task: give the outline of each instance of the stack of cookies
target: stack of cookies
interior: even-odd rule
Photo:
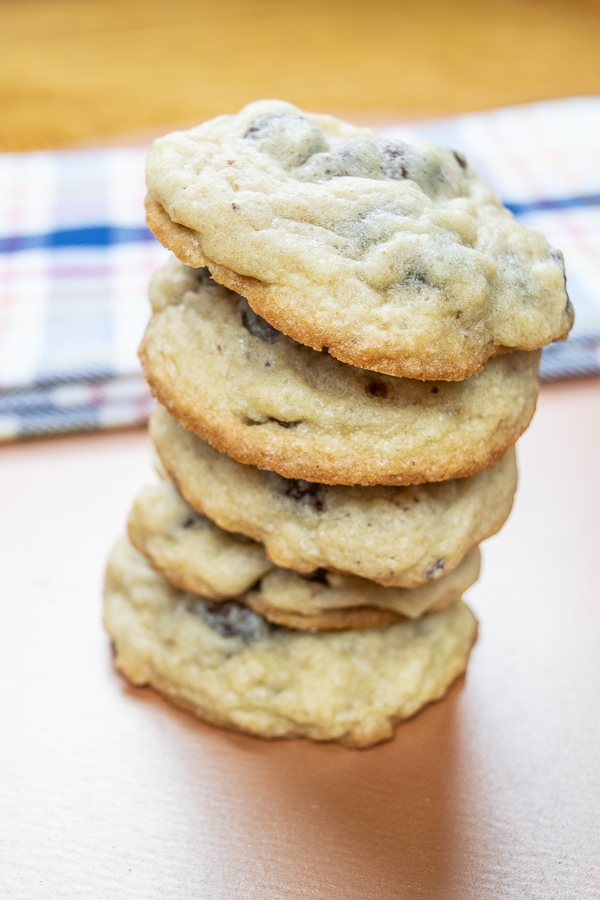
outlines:
[[[105,624],[114,641],[116,666],[135,684],[149,684],[210,722],[268,737],[297,736],[363,747],[392,736],[396,723],[440,696],[465,668],[476,634],[476,619],[460,597],[479,575],[479,544],[501,527],[510,511],[517,480],[514,445],[535,412],[540,347],[566,337],[574,319],[566,293],[562,258],[539,233],[520,226],[458,153],[441,147],[382,140],[373,132],[267,100],[155,142],[149,154],[147,216],[153,232],[174,255],[149,286],[152,314],[140,352],[146,378],[158,402],[150,424],[161,480],[138,496],[128,522],[129,539],[121,541],[110,556],[105,589]]]

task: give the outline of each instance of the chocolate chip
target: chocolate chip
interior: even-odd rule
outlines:
[[[303,117],[292,113],[272,112],[258,117],[250,123],[244,137],[255,142],[260,150],[274,157],[286,168],[292,168],[301,165],[314,154],[327,150],[328,145],[320,129]]]
[[[240,298],[239,307],[242,323],[249,333],[266,343],[274,343],[284,338],[283,334],[275,329],[265,320],[253,311],[245,299]]]
[[[379,141],[378,146],[386,178],[397,180],[404,180],[409,179],[417,183],[424,190],[424,176],[431,177],[432,164],[418,149],[402,141]]]
[[[312,582],[319,583],[324,585],[329,586],[328,575],[327,569],[319,568],[312,573],[308,575],[304,576],[305,579]]]
[[[371,380],[366,387],[366,392],[371,396],[379,398],[386,398],[389,393],[389,385],[382,381],[376,380]]]
[[[441,576],[444,570],[445,566],[445,558],[440,558],[426,568],[426,575],[428,579],[432,580]]]
[[[283,123],[292,118],[289,113],[276,112],[263,114],[251,122],[244,135],[244,138],[250,138],[254,139],[259,136],[265,133],[265,131],[271,132],[275,128],[281,127]],[[293,118],[301,118],[294,115]]]
[[[241,416],[240,420],[242,424],[248,427],[256,426],[266,424],[264,423],[268,420],[264,418],[253,418],[250,416]]]
[[[428,281],[427,276],[421,271],[413,270],[409,270],[405,279],[404,282],[407,285],[413,286],[418,289],[423,285],[427,285]]]
[[[218,602],[196,598],[194,598],[189,607],[192,612],[200,617],[211,628],[225,638],[237,638],[249,644],[267,636],[274,628],[262,616],[237,601]]]
[[[239,210],[239,206],[237,203],[233,202],[231,204],[231,208],[234,210]]]
[[[199,514],[193,513],[180,525],[185,529],[190,529],[205,525],[206,521],[205,517]]]
[[[567,295],[567,301],[565,307],[565,312],[569,322],[570,327],[572,327],[574,320],[574,310],[567,292],[567,280],[564,262],[564,257],[561,251],[553,247],[549,247],[549,256],[561,269],[563,277],[564,288]]]
[[[466,170],[468,165],[467,161],[463,154],[457,151],[452,151],[455,158],[458,163],[462,169]]]
[[[380,152],[384,162],[385,173],[388,178],[398,179],[400,180],[410,178],[406,160],[408,145],[402,142],[386,142],[380,146]]]
[[[325,490],[323,485],[298,479],[287,479],[286,483],[285,496],[297,502],[303,502],[310,506],[317,512],[322,512],[325,508]]]
[[[433,394],[437,394],[439,392],[439,388],[436,386],[435,386],[431,389],[431,393]]]
[[[411,180],[428,196],[433,199],[441,193],[451,196],[460,196],[463,190],[462,179],[457,183],[456,175],[452,176],[450,159],[445,164],[439,159],[433,158],[426,149],[399,141],[379,141],[378,145],[386,178],[397,180]]]
[[[384,178],[381,159],[376,145],[371,141],[361,138],[355,138],[339,146],[333,151],[315,154],[301,167],[294,173],[298,180],[312,182],[324,181],[340,177]]]

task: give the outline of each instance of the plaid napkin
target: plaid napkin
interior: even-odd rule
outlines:
[[[147,230],[143,215],[145,148],[42,152],[0,155],[0,441],[29,436],[144,423],[152,404],[135,354],[149,314],[146,292],[149,276],[168,256]],[[523,223],[541,230],[565,254],[570,295],[576,308],[576,326],[567,344],[552,345],[543,352],[542,377],[547,379],[600,372],[600,98],[576,98],[501,109],[439,120],[388,127],[380,131],[391,137],[423,137],[460,149]]]

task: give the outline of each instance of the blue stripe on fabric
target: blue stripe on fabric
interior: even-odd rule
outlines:
[[[541,380],[548,381],[565,378],[594,374],[600,372],[600,332],[593,332],[588,334],[572,335],[566,343],[561,342],[551,344],[543,348],[540,375]]]
[[[31,235],[16,235],[0,238],[0,253],[10,253],[41,249],[57,249],[73,247],[89,247],[110,246],[118,244],[148,242],[157,240],[147,227],[120,227],[104,225],[77,228],[60,230],[46,233]]]
[[[56,249],[73,247],[97,247],[131,243],[150,242],[156,240],[151,231],[145,227],[120,227],[104,225],[67,229],[32,235],[16,235],[0,238],[0,253],[11,253],[37,249]],[[504,205],[516,216],[542,211],[556,211],[566,209],[587,207],[600,205],[600,193],[560,198],[552,198],[521,202],[504,201]]]
[[[101,411],[100,407],[86,406],[70,410],[59,410],[51,409],[41,410],[25,416],[16,416],[13,424],[14,434],[10,439],[37,437],[45,435],[52,435],[68,432],[95,431],[102,427]],[[135,424],[141,417],[131,416],[130,423]]]
[[[545,199],[523,202],[517,202],[503,201],[505,206],[516,216],[525,215],[529,213],[544,211],[554,211],[566,209],[594,206],[600,205],[600,194],[585,195],[550,199]]]
[[[66,247],[109,247],[115,244],[127,244],[144,243],[157,240],[148,228],[121,228],[110,225],[89,225],[83,228],[68,228],[58,231],[50,231],[45,234],[23,234],[0,238],[0,253],[18,253],[24,250],[54,250]],[[521,203],[504,200],[504,205],[516,216],[522,216],[528,213],[566,209],[575,209],[587,206],[600,206],[600,194],[584,194],[576,197],[559,197],[542,200],[531,200]]]

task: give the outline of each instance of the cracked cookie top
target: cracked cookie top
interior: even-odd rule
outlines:
[[[161,241],[189,266],[208,266],[214,278],[247,298],[252,308],[276,329],[317,350],[324,349],[344,362],[389,374],[427,380],[461,380],[480,370],[487,359],[508,349],[533,350],[567,335],[574,317],[566,292],[562,255],[540,233],[520,225],[458,152],[431,144],[384,140],[370,129],[359,128],[325,116],[308,114],[282,101],[262,101],[248,105],[237,115],[221,116],[185,132],[175,132],[154,142],[147,160],[148,222]]]

